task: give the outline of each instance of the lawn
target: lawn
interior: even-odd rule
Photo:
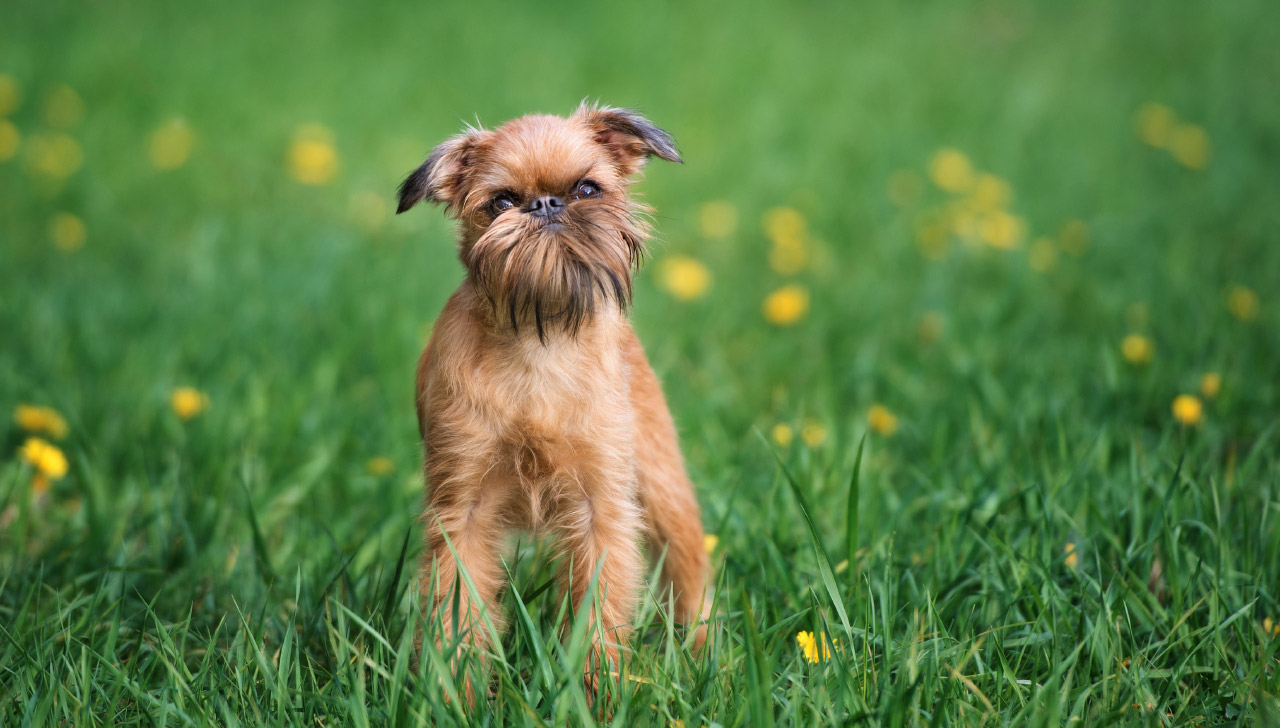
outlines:
[[[1280,724],[1280,171],[1280,54],[1264,29],[1280,24],[1275,2],[919,3],[458,5],[78,3],[17,0],[0,31],[0,725],[587,725],[597,720],[580,681],[585,635],[553,587],[549,545],[524,535],[508,552],[507,631],[483,675],[493,696],[468,710],[436,650],[413,660],[422,487],[412,374],[434,318],[463,275],[441,210],[393,215],[394,187],[434,145],[470,122],[491,125],[530,111],[568,113],[585,97],[640,109],[675,136],[686,164],[653,163],[638,188],[657,211],[650,257],[637,279],[633,321],[670,400],[712,548],[717,600],[710,650],[695,654],[651,591],[621,673],[603,679],[614,726]]]

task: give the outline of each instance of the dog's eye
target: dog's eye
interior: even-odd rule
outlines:
[[[601,195],[601,191],[598,185],[590,181],[583,181],[577,188],[572,196],[576,200],[588,198],[597,197]]]
[[[496,196],[491,200],[489,206],[493,215],[497,215],[504,211],[515,207],[515,202],[510,195],[504,193]]]

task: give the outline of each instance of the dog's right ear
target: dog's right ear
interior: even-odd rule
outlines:
[[[452,208],[459,201],[470,156],[483,132],[472,130],[443,142],[431,152],[423,164],[411,173],[400,185],[397,214],[405,212],[424,200],[445,204]]]

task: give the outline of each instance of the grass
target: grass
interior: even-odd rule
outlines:
[[[7,419],[0,423],[0,717],[3,725],[579,725],[593,722],[577,670],[588,637],[552,588],[547,545],[524,537],[508,556],[507,631],[491,669],[493,697],[468,717],[438,653],[411,660],[413,634],[423,619],[413,598],[421,490],[412,369],[435,315],[462,275],[438,211],[389,216],[393,187],[432,146],[475,116],[487,124],[534,110],[567,113],[584,95],[642,108],[679,140],[687,165],[654,164],[640,188],[658,211],[654,261],[638,276],[635,324],[672,402],[708,531],[718,536],[713,649],[694,656],[651,594],[621,678],[608,678],[613,725],[1205,725],[1280,722],[1277,667],[1280,571],[1280,297],[1274,130],[1280,122],[1279,57],[1258,31],[1279,21],[1274,4],[1029,4],[992,2],[758,7],[631,6],[469,7],[18,3],[0,31],[0,67],[23,95],[6,117],[22,138],[15,158],[0,165],[0,408],[49,404],[66,417],[68,473],[41,496],[16,452],[29,434]],[[930,233],[954,198],[928,181],[931,160],[946,147],[1007,181],[1027,233],[1013,250]],[[1154,101],[1207,132],[1211,153],[1202,170],[1136,138],[1134,112]],[[285,160],[297,128],[322,123],[340,166],[317,187],[292,180]],[[799,211],[808,228],[802,270],[778,273],[760,219],[779,205]],[[678,254],[697,258],[714,277],[709,295],[682,302],[663,289],[662,261]],[[187,120],[195,145],[179,168],[159,172],[148,158],[149,136],[177,115]],[[761,301],[787,283],[805,287],[811,306],[792,326],[767,323]],[[1176,422],[1170,405],[1212,370],[1223,382],[1194,427]],[[83,159],[71,175],[32,170],[57,133],[75,140]],[[704,203],[729,200],[739,221],[733,234],[716,239],[699,225]],[[50,240],[51,220],[63,212],[84,223],[83,246],[65,253]],[[181,385],[207,393],[209,408],[187,421],[170,410],[170,392]],[[804,630],[836,641],[827,659],[809,663],[796,638]],[[1120,342],[1136,332],[1155,350],[1145,366],[1125,360]],[[45,109],[59,83],[82,99],[82,120],[66,108]],[[866,426],[874,403],[898,417],[892,435]]]

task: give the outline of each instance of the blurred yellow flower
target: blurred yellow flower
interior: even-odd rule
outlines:
[[[867,418],[870,428],[877,434],[888,437],[893,435],[897,430],[899,425],[898,418],[887,408],[879,404],[874,404],[869,408]]]
[[[55,439],[61,439],[67,435],[69,429],[66,420],[54,409],[49,407],[21,404],[16,407],[14,414],[14,422],[22,429],[28,432],[44,434]]]
[[[82,121],[84,113],[84,105],[78,93],[70,87],[64,84],[59,84],[45,98],[43,110],[43,118],[49,126],[61,129],[68,129],[77,125]]]
[[[1059,234],[1059,244],[1063,251],[1075,257],[1079,257],[1085,253],[1089,245],[1090,233],[1088,226],[1083,220],[1073,219],[1065,223]]]
[[[903,169],[894,172],[889,181],[888,188],[888,195],[891,202],[900,207],[908,207],[918,201],[923,191],[923,184],[921,178],[915,171],[908,169]]]
[[[73,252],[81,248],[85,243],[87,236],[86,226],[81,219],[72,214],[63,212],[55,215],[50,222],[49,229],[50,239],[58,249],[64,252]]]
[[[937,312],[931,311],[922,314],[917,327],[917,335],[921,342],[926,344],[935,342],[942,336],[944,327],[944,320],[941,314]]]
[[[0,74],[0,116],[6,116],[14,111],[19,107],[21,100],[21,92],[17,81],[12,77],[6,74]]]
[[[703,542],[704,550],[707,555],[712,555],[718,546],[719,540],[718,536],[711,534],[705,534]]]
[[[1175,418],[1181,425],[1188,427],[1198,425],[1202,418],[1203,408],[1201,400],[1193,395],[1181,394],[1174,399],[1171,409]]]
[[[659,267],[660,282],[663,288],[676,299],[683,301],[690,301],[703,297],[710,288],[712,279],[710,271],[703,263],[691,257],[680,255],[672,255],[663,259]]]
[[[288,155],[288,169],[294,179],[305,184],[314,185],[325,185],[336,177],[338,166],[338,157],[332,132],[320,124],[305,124],[296,131]]]
[[[827,435],[826,430],[821,424],[814,420],[810,420],[801,428],[801,438],[809,448],[816,449],[826,442]]]
[[[195,142],[195,134],[184,119],[176,117],[165,122],[153,131],[149,137],[148,150],[149,159],[155,168],[163,171],[176,169],[184,165],[188,160]]]
[[[174,412],[183,420],[189,420],[198,415],[208,408],[210,402],[207,394],[195,388],[185,386],[174,389],[171,396],[171,406]]]
[[[1249,321],[1257,317],[1260,307],[1260,301],[1258,295],[1250,288],[1240,285],[1232,285],[1228,291],[1227,307],[1231,314],[1240,320]]]
[[[976,211],[989,213],[1005,208],[1011,200],[1012,192],[1008,183],[999,177],[988,173],[983,173],[978,175],[973,184],[969,199],[970,204]]]
[[[1200,391],[1205,398],[1212,399],[1218,395],[1221,387],[1221,375],[1216,372],[1208,372],[1203,375],[1200,382]]]
[[[781,287],[766,297],[763,306],[763,314],[769,322],[779,326],[788,326],[797,322],[807,314],[810,302],[809,292],[805,287],[793,284]]]
[[[21,458],[36,471],[32,483],[32,487],[39,495],[48,489],[52,480],[56,480],[65,476],[68,470],[68,461],[61,450],[47,441],[33,437],[27,439],[19,452]]]
[[[1129,334],[1122,341],[1121,348],[1123,357],[1132,364],[1139,365],[1146,365],[1153,359],[1154,349],[1152,342],[1146,337],[1139,334]]]
[[[1064,546],[1064,562],[1067,567],[1071,569],[1076,569],[1079,561],[1079,556],[1076,544],[1068,541]]]
[[[1033,270],[1039,273],[1045,273],[1056,265],[1058,257],[1057,250],[1048,238],[1040,237],[1033,242],[1028,251],[1028,263]]]
[[[1210,145],[1208,136],[1203,129],[1197,126],[1188,124],[1175,126],[1169,136],[1169,151],[1179,163],[1188,168],[1198,170],[1204,169],[1208,164],[1210,156]]]
[[[1173,111],[1166,106],[1156,103],[1146,103],[1139,108],[1134,119],[1135,129],[1141,141],[1151,146],[1161,148],[1166,147],[1169,142],[1170,133],[1176,121],[1176,117]]]
[[[1268,616],[1262,621],[1263,630],[1265,635],[1272,638],[1280,636],[1280,624]]]
[[[830,659],[833,646],[839,646],[835,640],[828,641],[827,636],[823,633],[814,634],[806,631],[800,631],[796,637],[797,643],[800,648],[805,659],[813,664]]]
[[[383,456],[377,456],[369,459],[366,465],[367,472],[371,475],[380,477],[388,475],[394,471],[394,463],[390,458]]]
[[[771,433],[773,440],[781,447],[785,448],[789,447],[793,440],[793,429],[789,424],[783,423],[778,423],[772,428]]]
[[[932,180],[939,188],[952,193],[961,193],[968,189],[973,181],[973,168],[967,156],[958,150],[951,148],[944,148],[936,153],[931,161],[929,173]]]
[[[763,217],[763,227],[767,236],[774,242],[781,240],[804,240],[807,233],[807,224],[802,214],[793,208],[785,207],[776,207],[767,211]]]
[[[375,232],[382,227],[389,218],[391,213],[391,209],[386,196],[366,190],[353,193],[349,200],[349,209],[352,217],[366,232]]]
[[[0,162],[9,161],[15,157],[21,144],[21,135],[16,126],[7,119],[0,119]]]
[[[726,238],[736,231],[738,222],[738,211],[729,201],[718,200],[708,202],[702,205],[699,212],[699,228],[702,235],[707,238],[714,239]]]
[[[980,235],[983,241],[992,247],[999,249],[1010,249],[1018,247],[1021,243],[1025,228],[1025,224],[1022,219],[1003,210],[997,210],[982,216],[980,226]]]
[[[26,160],[30,171],[34,174],[58,180],[68,177],[78,170],[83,160],[83,155],[79,143],[66,134],[56,133],[41,133],[31,137],[27,144]]]
[[[783,275],[792,275],[801,271],[808,265],[809,257],[809,251],[807,243],[801,238],[787,239],[775,241],[769,252],[769,262],[772,269]]]

